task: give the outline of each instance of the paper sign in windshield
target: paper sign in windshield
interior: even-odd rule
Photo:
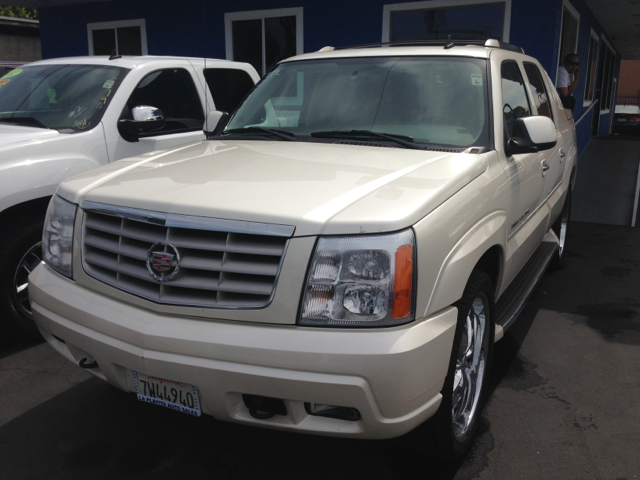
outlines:
[[[482,76],[483,75],[477,74],[472,74],[471,77],[472,85],[476,85],[481,86],[483,85]]]
[[[18,69],[14,69],[2,77],[3,79],[8,78],[10,78],[20,74],[24,70]]]

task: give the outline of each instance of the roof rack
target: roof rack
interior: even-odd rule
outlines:
[[[364,44],[345,47],[337,47],[333,50],[338,50],[364,48],[379,47],[387,46],[391,47],[402,46],[443,46],[446,50],[457,46],[464,46],[471,45],[482,46],[492,48],[498,48],[524,54],[523,48],[494,39],[471,39],[467,40],[463,39],[452,39],[450,35],[447,39],[417,40],[408,40],[388,42]],[[328,47],[324,47],[321,51],[327,51]]]

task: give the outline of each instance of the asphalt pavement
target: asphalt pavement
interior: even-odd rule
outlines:
[[[405,441],[359,441],[294,434],[220,422],[208,416],[197,418],[137,401],[134,394],[121,392],[66,361],[45,343],[16,344],[0,340],[0,480],[203,479],[405,479],[640,479],[640,234],[640,228],[572,221],[569,229],[565,268],[546,274],[514,326],[496,346],[491,377],[491,396],[480,423],[480,432],[471,451],[462,462],[447,465],[431,459]]]

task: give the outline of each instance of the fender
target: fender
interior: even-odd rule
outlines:
[[[2,179],[0,186],[3,195],[0,199],[0,212],[8,208],[35,199],[50,196],[54,194],[60,182],[66,178],[91,169],[96,168],[102,164],[90,158],[72,158],[47,159],[24,168],[19,165],[15,168],[6,169],[2,171]]]
[[[498,246],[503,253],[506,245],[507,231],[507,216],[505,211],[495,211],[486,216],[473,225],[451,249],[440,266],[434,285],[430,292],[423,292],[429,294],[428,300],[422,311],[424,315],[429,315],[451,305],[461,298],[466,284],[474,268],[482,257],[491,247]],[[500,279],[503,269],[503,263],[498,268]],[[500,285],[495,285],[497,293]]]
[[[35,199],[54,195],[59,183],[67,178],[108,163],[102,123],[90,131],[74,134],[61,134],[39,142],[34,142],[17,145],[3,152],[3,161],[0,167],[0,212],[19,204]]]

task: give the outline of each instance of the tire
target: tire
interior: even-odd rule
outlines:
[[[8,232],[10,236],[0,240],[0,250],[7,261],[6,266],[0,269],[0,330],[8,336],[21,340],[31,340],[41,338],[32,316],[28,296],[28,289],[27,276],[41,261],[41,242],[44,216],[28,216],[11,224],[3,233]]]
[[[449,461],[457,460],[464,456],[472,444],[486,398],[489,373],[493,349],[495,327],[493,318],[494,306],[494,292],[492,282],[484,272],[474,269],[465,288],[463,296],[455,305],[458,309],[458,318],[447,375],[441,393],[443,398],[438,411],[427,424],[430,443],[438,459]],[[475,342],[468,341],[475,330]],[[465,366],[469,367],[465,373]]]
[[[558,218],[552,227],[552,229],[558,238],[559,242],[559,247],[551,260],[550,269],[555,270],[561,268],[564,264],[566,249],[566,240],[570,218],[570,214],[572,199],[572,191],[569,187],[562,210]]]

